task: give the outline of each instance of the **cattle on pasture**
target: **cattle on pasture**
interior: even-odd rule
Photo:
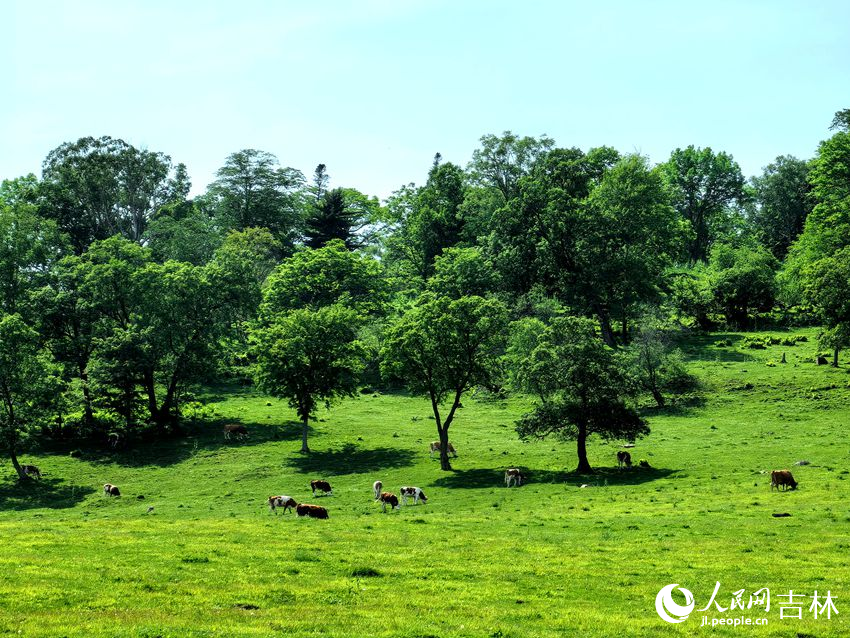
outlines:
[[[439,453],[441,449],[441,445],[440,441],[434,441],[430,443],[430,456],[433,458],[434,451]],[[451,454],[452,456],[456,458],[457,454],[453,446],[450,441],[447,446],[447,454]]]
[[[778,490],[782,487],[787,490],[789,486],[793,491],[798,487],[798,482],[794,480],[792,473],[787,470],[775,470],[771,472],[771,490],[775,488]]]
[[[403,504],[406,505],[408,496],[414,498],[414,504],[418,504],[420,500],[424,503],[426,503],[428,499],[424,493],[419,487],[411,486],[404,486],[400,488],[400,492]]]
[[[296,514],[300,517],[306,516],[321,519],[325,519],[329,518],[327,510],[323,507],[316,505],[302,503],[296,506]]]
[[[332,489],[330,485],[327,481],[323,480],[311,480],[310,484],[313,495],[315,496],[317,490],[326,493],[332,493]]]
[[[119,488],[115,485],[109,483],[105,483],[103,489],[104,495],[114,497],[119,497],[121,494]]]
[[[521,471],[517,468],[508,468],[505,472],[505,483],[506,487],[511,487],[511,485],[516,484],[517,486],[521,486],[524,479],[525,478]]]
[[[375,500],[378,501],[380,498],[381,491],[383,486],[382,481],[378,480],[373,483],[373,491],[375,496]]]
[[[224,436],[225,440],[230,440],[233,435],[239,440],[246,439],[249,435],[247,428],[241,424],[226,424],[223,429]]]
[[[269,496],[268,503],[271,511],[276,513],[276,508],[282,508],[285,514],[288,509],[292,509],[297,506],[297,502],[292,497],[285,495],[280,495],[276,496]]]
[[[618,467],[624,467],[628,468],[632,466],[632,462],[630,453],[626,451],[618,451],[617,454]]]
[[[383,512],[386,512],[386,507],[388,503],[391,507],[391,509],[397,509],[399,506],[399,502],[397,497],[393,493],[389,492],[382,492],[379,499],[381,502]]]

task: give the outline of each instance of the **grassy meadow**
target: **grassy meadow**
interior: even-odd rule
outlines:
[[[216,389],[200,397],[215,414],[188,426],[189,437],[121,451],[54,449],[24,455],[22,461],[39,465],[45,476],[39,484],[18,487],[8,460],[0,469],[0,635],[145,637],[268,636],[520,637],[693,635],[850,636],[850,440],[850,375],[847,367],[814,366],[814,332],[794,331],[809,335],[809,342],[754,351],[741,346],[744,335],[732,333],[695,338],[683,344],[690,368],[704,383],[703,400],[645,413],[653,433],[631,450],[633,460],[647,459],[652,469],[617,470],[615,454],[620,446],[593,439],[588,449],[595,476],[575,476],[575,443],[554,440],[521,442],[512,425],[528,404],[521,396],[503,400],[465,397],[450,438],[460,454],[449,474],[427,452],[436,431],[427,400],[398,394],[366,394],[339,404],[312,425],[310,456],[298,454],[300,428],[287,404],[235,388]],[[726,608],[735,590],[769,587],[773,596],[831,590],[840,614],[814,620],[806,602],[802,619],[780,619],[775,597],[769,613],[696,611],[683,624],[666,624],[655,612],[655,596],[662,586],[675,582],[693,592],[698,610],[706,605],[717,581],[721,583],[718,600]],[[419,485],[429,497],[428,503],[382,514],[370,491],[376,478],[396,494],[400,485]],[[329,508],[329,521],[269,513],[266,496],[282,493]],[[713,618],[767,616],[764,627],[699,627],[703,614]],[[770,491],[769,470],[790,468],[800,484],[798,491]],[[242,421],[252,433],[247,441],[223,442],[221,423]],[[528,484],[506,490],[502,473],[511,465],[527,469]],[[312,498],[308,483],[313,478],[329,479],[335,490],[332,496]],[[120,486],[123,497],[109,500],[100,491],[106,481]]]

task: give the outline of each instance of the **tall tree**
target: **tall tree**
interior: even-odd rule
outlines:
[[[571,317],[560,317],[536,336],[531,350],[520,359],[514,377],[519,387],[537,395],[540,402],[517,422],[517,430],[522,438],[543,438],[552,435],[577,442],[578,466],[576,472],[589,474],[593,471],[588,459],[586,444],[589,436],[596,434],[607,440],[625,438],[630,440],[648,434],[649,430],[644,420],[626,402],[629,385],[625,372],[619,365],[613,351],[596,338],[594,324],[590,320]]]
[[[286,252],[291,252],[301,229],[303,214],[303,195],[304,177],[300,171],[287,167],[280,167],[277,158],[270,153],[254,149],[245,149],[229,155],[224,164],[216,173],[217,179],[209,186],[208,193],[216,217],[223,228],[240,231],[252,227],[269,229]]]
[[[500,301],[473,296],[454,299],[425,292],[414,306],[407,311],[389,328],[382,351],[382,375],[400,379],[414,392],[426,395],[430,401],[441,446],[440,458],[442,470],[452,470],[448,455],[449,431],[464,393],[478,385],[491,386],[499,371],[499,353],[503,344],[508,312]],[[440,411],[447,406],[447,412]]]
[[[501,137],[491,134],[480,137],[481,148],[474,150],[468,169],[474,180],[480,183],[497,189],[502,196],[504,203],[518,195],[519,180],[530,172],[537,159],[554,146],[554,141],[544,135],[538,138],[518,136],[506,130]]]
[[[358,376],[362,369],[363,349],[356,336],[361,317],[353,310],[336,304],[315,309],[304,309],[278,313],[256,326],[252,333],[254,353],[257,358],[256,377],[259,387],[273,396],[288,400],[290,407],[294,408],[302,422],[302,453],[309,453],[308,436],[310,419],[315,417],[316,410],[323,401],[328,408],[338,398],[353,395],[356,389]]]
[[[361,248],[368,244],[373,238],[367,229],[376,222],[380,215],[380,206],[377,199],[367,197],[355,189],[336,188],[331,190],[326,190],[313,206],[305,221],[305,244],[311,248],[320,248],[335,239],[342,241],[349,250]]]
[[[106,136],[99,138],[87,137],[61,145],[52,151],[44,161],[41,206],[41,215],[56,221],[60,229],[68,235],[76,252],[80,255],[94,240],[103,240],[117,233],[134,242],[140,242],[148,223],[159,208],[166,203],[186,196],[188,179],[185,175],[185,168],[181,164],[174,172],[169,156],[159,153],[137,149],[122,140]]]
[[[775,257],[766,249],[760,246],[743,245],[736,247],[726,244],[718,244],[712,250],[709,265],[709,279],[716,301],[725,314],[728,323],[744,330],[749,326],[749,315],[752,310],[766,312],[774,306],[776,295],[776,274],[779,264]]]
[[[678,148],[672,153],[669,161],[662,167],[672,198],[673,205],[682,217],[690,223],[692,235],[686,246],[685,256],[692,264],[707,259],[711,246],[720,234],[720,230],[728,220],[728,207],[744,198],[744,179],[740,168],[730,155],[723,152],[715,153],[709,148],[697,148],[690,146],[684,149]]]
[[[756,207],[752,214],[751,221],[761,242],[780,260],[784,259],[791,245],[803,230],[805,222],[813,206],[808,180],[809,164],[792,156],[779,156],[774,162],[764,168],[763,175],[752,178],[752,184],[755,191]]]

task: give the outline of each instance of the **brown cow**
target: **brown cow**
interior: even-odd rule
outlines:
[[[24,475],[30,477],[40,480],[42,478],[40,470],[37,466],[33,465],[22,465],[21,469]]]
[[[103,488],[104,492],[104,495],[108,496],[117,497],[122,496],[118,487],[112,484],[106,483]]]
[[[332,490],[331,486],[328,481],[322,480],[311,480],[310,484],[313,495],[315,496],[317,489],[327,494],[330,493],[332,494]]]
[[[241,424],[226,424],[223,429],[224,436],[225,440],[230,440],[231,436],[235,435],[237,439],[241,440],[248,437],[249,435],[247,428]]]
[[[382,492],[380,496],[380,500],[382,505],[382,511],[386,513],[386,506],[388,503],[391,507],[391,509],[395,509],[399,507],[399,502],[397,497],[393,493],[389,492]]]
[[[435,441],[430,443],[430,455],[433,459],[434,452],[440,452],[441,446],[440,441]],[[452,454],[456,459],[457,454],[450,441],[447,447],[447,454]]]
[[[518,468],[508,468],[505,473],[505,481],[506,487],[510,487],[514,482],[517,486],[521,486],[524,479],[525,478],[521,472]]]
[[[632,462],[630,453],[626,451],[618,451],[617,453],[618,467],[622,468],[624,466],[628,468],[632,466]]]
[[[303,504],[296,505],[296,514],[300,517],[306,516],[314,518],[325,519],[329,518],[327,510],[323,507],[316,505],[302,503]]]
[[[268,499],[268,503],[271,511],[276,513],[276,508],[283,508],[284,513],[286,513],[287,509],[294,509],[298,504],[292,497],[285,495],[280,495],[278,496],[270,496]]]
[[[789,485],[793,491],[797,488],[798,484],[794,479],[792,473],[787,470],[775,470],[771,472],[771,490],[775,487],[778,491],[780,486],[784,486],[787,491]]]

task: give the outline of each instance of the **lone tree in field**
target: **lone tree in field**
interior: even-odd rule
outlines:
[[[522,438],[544,438],[552,434],[577,442],[578,465],[577,473],[593,473],[587,457],[586,442],[590,435],[597,434],[606,439],[631,439],[648,434],[649,430],[644,420],[624,400],[628,392],[629,382],[624,372],[618,365],[614,352],[594,334],[594,323],[590,320],[571,317],[560,317],[537,336],[535,347],[524,356],[515,355],[514,381],[519,387],[537,395],[540,401],[533,411],[523,416],[517,423],[517,430]]]
[[[413,392],[427,395],[430,400],[441,446],[440,452],[441,470],[451,470],[448,454],[449,431],[464,392],[480,384],[488,384],[496,377],[499,367],[499,352],[503,343],[507,321],[507,311],[501,302],[476,296],[469,296],[453,299],[427,292],[419,298],[418,302],[390,327],[382,353],[382,373],[401,378]],[[443,418],[440,408],[450,401],[447,415]]]
[[[28,480],[16,456],[28,431],[44,423],[53,413],[53,402],[61,391],[61,382],[58,376],[58,369],[40,348],[38,334],[23,321],[19,314],[0,314],[0,447],[5,449],[21,481]]]
[[[268,318],[252,331],[253,350],[257,358],[257,383],[263,390],[276,397],[286,399],[296,411],[303,424],[301,453],[309,453],[308,440],[309,418],[314,417],[320,401],[328,407],[339,398],[353,395],[356,389],[358,376],[362,368],[363,348],[357,338],[357,330],[360,323],[359,315],[353,310],[337,305],[330,305],[313,310],[303,309],[278,314]]]

